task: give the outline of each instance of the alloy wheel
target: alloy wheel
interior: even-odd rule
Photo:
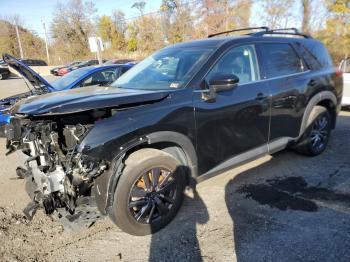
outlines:
[[[328,140],[329,132],[328,126],[329,124],[328,119],[323,115],[316,119],[313,125],[310,136],[312,144],[312,148],[317,151],[321,151],[326,145]]]
[[[129,194],[129,200],[128,207],[134,219],[138,222],[144,224],[151,224],[156,221],[160,220],[166,216],[174,205],[177,194],[177,186],[176,179],[173,172],[164,168],[159,167],[155,167],[140,176],[133,185]]]

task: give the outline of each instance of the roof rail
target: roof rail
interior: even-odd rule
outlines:
[[[208,35],[208,38],[211,38],[216,36],[230,33],[235,32],[242,31],[255,30],[257,29],[264,30],[256,33],[264,33],[270,31],[270,29],[268,27],[264,26],[262,27],[253,27],[245,28],[230,30],[222,32],[212,34]]]
[[[249,34],[252,36],[256,36],[271,35],[294,35],[301,36],[305,38],[312,38],[311,36],[303,33],[299,32],[297,28],[281,28],[277,29],[273,29],[259,32]],[[291,31],[293,32],[290,32]]]

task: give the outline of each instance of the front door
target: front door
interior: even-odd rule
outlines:
[[[254,45],[242,45],[231,48],[227,51],[209,71],[204,80],[207,87],[210,79],[218,75],[233,74],[239,78],[239,84],[231,90],[224,91],[216,93],[216,98],[213,100],[207,100],[203,98],[203,92],[200,90],[194,90],[194,99],[197,139],[198,170],[200,175],[209,171],[228,160],[240,154],[260,147],[267,148],[270,112],[269,111],[269,93],[266,82],[260,80],[259,64]]]

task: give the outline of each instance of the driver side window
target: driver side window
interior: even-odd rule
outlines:
[[[219,60],[216,64],[211,70],[205,79],[208,81],[215,76],[220,75],[235,74],[239,79],[239,84],[243,84],[258,81],[260,77],[256,54],[255,49],[253,45],[242,45],[244,46],[235,47],[230,50],[222,57]]]
[[[116,80],[117,78],[116,68],[110,68],[104,70],[98,71],[94,73],[87,78],[81,82],[79,86],[82,87],[96,85],[102,86],[110,84]]]

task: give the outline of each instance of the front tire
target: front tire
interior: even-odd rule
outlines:
[[[329,140],[331,132],[331,116],[327,109],[321,106],[315,106],[312,111],[309,118],[306,130],[295,148],[298,153],[305,155],[312,156],[316,156],[320,154],[325,150]]]
[[[146,235],[156,232],[168,224],[176,215],[181,205],[183,198],[183,192],[185,185],[185,173],[178,160],[169,154],[157,149],[148,148],[139,150],[131,154],[125,161],[125,167],[123,171],[114,194],[114,200],[110,216],[111,220],[120,228],[127,233],[134,235]]]

